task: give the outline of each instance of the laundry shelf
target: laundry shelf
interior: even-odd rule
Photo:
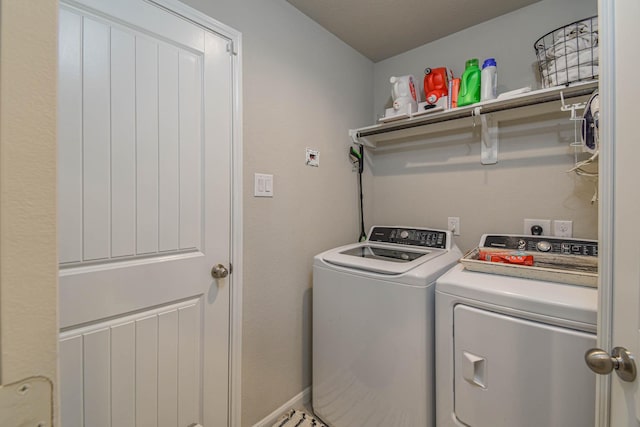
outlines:
[[[561,106],[554,101],[566,100],[590,95],[598,86],[598,81],[589,81],[566,86],[561,86],[522,93],[508,98],[491,100],[471,105],[429,114],[425,114],[395,121],[350,130],[349,133],[354,143],[361,144],[375,150],[382,143],[392,144],[410,138],[453,129],[459,129],[477,125],[482,126],[482,164],[492,164],[497,162],[497,121],[502,120],[515,119],[559,110]]]

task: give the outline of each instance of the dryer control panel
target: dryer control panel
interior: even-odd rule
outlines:
[[[447,249],[447,231],[412,228],[386,227],[372,227],[368,241],[373,242],[390,243],[432,248]]]
[[[557,238],[546,236],[530,236],[508,235],[484,235],[481,240],[480,247],[487,247],[534,252],[544,252],[567,255],[598,256],[598,242],[595,240],[583,240],[577,239]]]

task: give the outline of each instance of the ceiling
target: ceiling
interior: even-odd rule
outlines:
[[[456,32],[539,1],[540,0],[286,0],[291,4],[349,45],[375,62],[391,57]]]

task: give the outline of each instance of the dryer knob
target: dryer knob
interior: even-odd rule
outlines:
[[[546,241],[539,241],[536,245],[536,247],[539,251],[544,252],[548,252],[551,250],[552,246],[550,242]]]
[[[400,237],[404,239],[408,238],[409,234],[408,231],[404,230],[403,229],[400,233]]]

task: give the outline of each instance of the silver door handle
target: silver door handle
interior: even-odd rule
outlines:
[[[633,355],[626,349],[622,347],[615,347],[610,355],[605,351],[598,348],[592,348],[585,353],[585,361],[589,368],[594,372],[602,375],[609,374],[615,369],[617,374],[623,381],[630,382],[634,381],[637,374],[636,367]]]
[[[229,273],[228,269],[225,266],[221,264],[217,264],[212,268],[211,273],[212,277],[216,279],[221,279],[227,277]]]

